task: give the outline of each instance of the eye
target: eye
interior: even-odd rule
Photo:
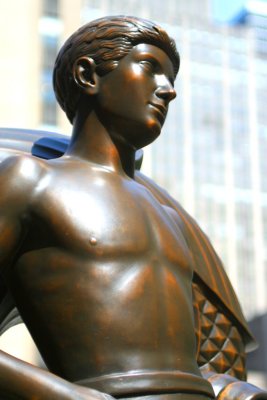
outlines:
[[[154,61],[150,60],[142,60],[138,63],[143,66],[145,70],[147,70],[149,72],[156,72],[156,67],[157,67]]]

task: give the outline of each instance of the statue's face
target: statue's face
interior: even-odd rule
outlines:
[[[123,141],[136,148],[140,148],[150,143],[159,135],[167,114],[168,106],[169,102],[176,96],[173,86],[174,80],[174,72],[172,62],[164,51],[153,45],[143,44],[139,44],[132,49],[119,63],[118,67],[106,75],[100,78],[99,83],[99,90],[96,99],[96,109],[112,136],[113,133],[115,139]]]

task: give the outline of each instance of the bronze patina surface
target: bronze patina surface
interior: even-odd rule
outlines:
[[[26,154],[5,158],[1,165],[0,178],[1,193],[0,204],[0,251],[1,273],[9,292],[50,371],[43,371],[0,352],[0,391],[7,398],[30,399],[104,399],[109,397],[190,400],[214,398],[214,391],[219,399],[238,399],[267,398],[265,393],[236,378],[245,379],[243,348],[251,338],[230,284],[222,273],[210,244],[182,209],[149,180],[135,172],[135,152],[154,141],[159,135],[167,114],[169,103],[175,96],[174,81],[179,68],[180,59],[174,43],[163,29],[150,22],[135,17],[105,17],[86,25],[72,35],[59,52],[54,71],[54,86],[57,99],[73,125],[72,137],[65,154],[58,158],[43,160]],[[221,343],[237,340],[239,344],[235,349],[243,363],[240,368],[227,366],[218,371],[212,358],[204,350],[204,334],[211,339],[204,327],[207,315],[211,324],[210,332],[215,332],[218,357],[228,351],[219,348]],[[204,277],[209,264],[215,278],[217,273],[223,283],[212,291]],[[221,301],[220,286],[228,293],[228,301]],[[204,254],[205,262],[196,266]],[[216,314],[211,318],[208,307]],[[236,330],[229,336],[233,324]]]

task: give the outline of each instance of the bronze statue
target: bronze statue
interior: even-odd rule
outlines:
[[[133,398],[197,400],[214,398],[214,389],[219,399],[267,399],[267,394],[245,382],[244,347],[250,340],[250,334],[234,294],[207,240],[195,224],[178,205],[151,182],[135,171],[135,152],[156,139],[166,118],[169,103],[175,96],[174,81],[179,68],[179,56],[174,43],[162,29],[151,22],[132,17],[119,16],[99,19],[82,27],[70,37],[59,52],[54,71],[54,86],[57,99],[73,125],[73,134],[65,154],[60,158],[43,160],[27,155],[6,158],[1,165],[0,179],[1,191],[0,207],[1,211],[0,270],[9,292],[50,371],[41,370],[0,352],[0,392],[3,396],[21,399],[80,399]],[[214,367],[213,359],[222,354],[223,348],[215,354],[202,343],[211,338],[204,321],[208,314],[211,328],[220,327],[222,334],[214,338],[219,347],[221,335],[225,347],[234,342],[235,362],[229,368],[231,376]],[[219,299],[223,294],[210,289],[209,278],[205,283],[206,266],[215,264],[212,276],[217,278],[226,293],[226,305]],[[200,261],[206,245],[206,257],[215,257],[213,261]]]

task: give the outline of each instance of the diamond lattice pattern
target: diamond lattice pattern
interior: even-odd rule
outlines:
[[[202,372],[211,371],[215,371],[218,373],[226,373],[242,380],[246,379],[245,357],[244,344],[241,336],[236,326],[214,305],[207,299],[199,285],[193,284],[194,305],[196,328],[196,334],[198,342],[198,363]]]

